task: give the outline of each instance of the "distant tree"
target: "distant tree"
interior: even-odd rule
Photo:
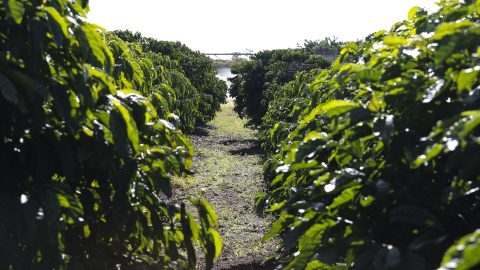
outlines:
[[[239,115],[242,118],[248,119],[247,126],[259,126],[262,122],[262,118],[265,114],[267,110],[269,102],[273,97],[273,92],[279,87],[294,79],[298,72],[321,68],[323,69],[331,67],[331,61],[327,59],[302,49],[289,49],[287,50],[282,50],[262,51],[250,57],[250,60],[240,64],[232,66],[231,73],[237,76],[229,80],[233,83],[229,90],[231,98],[234,98],[235,105],[234,109]]]
[[[309,52],[317,54],[326,55],[339,55],[341,50],[344,46],[351,42],[338,41],[338,37],[334,36],[332,38],[328,37],[325,37],[324,40],[316,40],[314,41],[305,39],[303,47],[299,44],[296,45],[300,48],[304,48],[306,52]],[[360,44],[362,40],[359,40],[354,43]]]
[[[196,114],[195,124],[200,125],[204,124],[212,120],[220,109],[221,104],[226,103],[226,98],[227,86],[225,82],[216,77],[217,70],[214,66],[213,61],[202,53],[192,50],[185,45],[179,42],[163,41],[152,38],[147,38],[143,37],[138,32],[134,34],[130,31],[118,31],[112,32],[124,41],[139,43],[143,48],[143,52],[148,52],[159,53],[177,62],[180,68],[182,69],[185,76],[200,95],[200,99],[194,113]],[[182,104],[177,105],[182,107]]]

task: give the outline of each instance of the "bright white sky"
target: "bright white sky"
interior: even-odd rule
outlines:
[[[426,7],[429,11],[436,11],[435,0],[299,0],[292,1],[280,0],[245,0],[241,1],[217,0],[135,0],[90,0],[90,11],[87,16],[89,22],[94,23],[108,30],[128,30],[141,33],[145,37],[152,37],[159,40],[180,41],[192,49],[205,53],[244,52],[247,48],[254,51],[291,48],[297,47],[297,43],[303,44],[305,39],[314,40],[336,36],[341,41],[354,41],[380,30],[387,30],[396,22],[407,19],[409,9],[414,6]]]

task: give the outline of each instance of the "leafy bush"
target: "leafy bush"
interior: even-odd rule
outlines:
[[[211,228],[217,219],[211,207],[201,198],[190,199],[200,213],[200,224],[196,223],[185,207],[166,203],[164,197],[171,195],[170,174],[190,173],[193,150],[186,137],[177,129],[176,116],[161,103],[172,104],[176,97],[162,90],[166,87],[156,84],[157,76],[151,60],[140,56],[139,48],[116,39],[106,40],[98,34],[97,27],[84,21],[87,1],[52,0],[44,1],[9,0],[0,2],[0,181],[2,187],[0,191],[0,269],[79,269],[158,268],[194,268],[196,263],[194,243],[198,243],[206,253],[207,268],[211,268],[221,249],[219,234]]]
[[[114,70],[113,75],[118,85],[128,88],[136,89],[151,97],[154,104],[158,104],[155,109],[162,111],[171,112],[179,116],[180,129],[188,133],[194,130],[196,121],[200,112],[197,110],[200,96],[196,89],[184,75],[182,69],[177,62],[173,61],[168,57],[152,52],[144,53],[142,48],[139,44],[125,42],[112,33],[107,33],[107,42],[113,53],[117,64]],[[142,78],[145,74],[146,82],[137,82],[138,78]],[[151,94],[152,87],[157,90],[152,92],[159,92],[162,94]],[[128,83],[128,79],[134,79],[134,84]],[[167,99],[162,97],[174,97]]]
[[[221,104],[226,103],[226,95],[227,89],[226,82],[216,77],[217,71],[213,64],[213,61],[200,52],[193,51],[183,44],[179,42],[159,41],[153,38],[143,38],[139,32],[134,34],[128,31],[114,31],[113,33],[123,40],[129,42],[133,42],[141,45],[144,52],[150,52],[166,56],[176,63],[174,69],[178,72],[180,69],[198,93],[193,100],[191,96],[186,99],[199,103],[189,103],[190,108],[184,108],[185,104],[183,95],[180,93],[179,101],[176,102],[175,109],[178,108],[180,112],[188,113],[195,117],[194,120],[195,125],[202,125],[214,119],[216,112],[220,110]],[[165,70],[168,74],[169,69]]]
[[[435,269],[441,266],[446,269],[478,267],[478,257],[473,255],[478,249],[479,208],[480,182],[478,171],[480,164],[480,99],[479,90],[480,1],[449,1],[443,0],[437,13],[429,14],[418,8],[413,8],[408,15],[409,19],[394,25],[391,30],[375,33],[362,44],[348,44],[330,71],[300,75],[282,90],[287,95],[285,101],[280,93],[271,101],[263,128],[266,148],[274,149],[264,167],[266,176],[272,179],[272,192],[256,197],[260,211],[265,203],[280,215],[265,239],[278,234],[284,239],[279,256],[287,261],[286,269]],[[286,102],[294,109],[284,112],[280,110]],[[349,56],[354,56],[355,62],[340,64]],[[269,120],[267,116],[275,117],[281,121]]]
[[[290,132],[292,132],[291,128],[295,126],[292,124],[297,122],[301,112],[299,108],[305,107],[307,104],[310,91],[309,92],[308,86],[319,74],[327,72],[327,70],[314,69],[309,72],[302,72],[297,74],[294,80],[282,86],[276,84],[271,87],[273,89],[270,93],[272,101],[269,104],[268,110],[262,119],[261,132],[262,132],[261,141],[263,142],[262,146],[268,153],[272,154],[276,149],[287,137]],[[271,127],[275,127],[278,132],[273,137],[271,133]]]
[[[303,49],[291,49],[285,50],[262,51],[254,55],[246,62],[232,66],[231,73],[237,76],[233,78],[229,79],[232,83],[229,89],[230,96],[234,99],[234,110],[242,118],[248,119],[247,125],[252,126],[260,126],[262,122],[262,118],[266,112],[270,101],[273,97],[275,90],[286,83],[294,79],[297,72],[306,71],[319,68],[327,68],[331,66],[331,61],[320,56],[305,52]]]

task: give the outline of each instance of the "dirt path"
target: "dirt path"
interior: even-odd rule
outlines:
[[[232,110],[233,104],[229,103],[222,106],[222,112],[218,113],[216,119],[190,136],[190,140],[195,150],[195,155],[193,168],[197,173],[191,178],[174,178],[175,197],[179,199],[197,195],[203,188],[206,192],[204,197],[215,210],[219,221],[219,226],[218,230],[221,235],[223,243],[222,253],[215,263],[214,269],[275,269],[273,264],[261,265],[265,258],[274,253],[276,243],[269,241],[262,245],[261,239],[268,230],[272,220],[271,216],[259,217],[255,212],[254,197],[265,190],[265,184],[262,180],[262,160],[264,156],[254,132],[243,127],[244,121],[240,120]]]

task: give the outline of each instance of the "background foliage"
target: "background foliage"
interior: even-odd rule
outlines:
[[[343,47],[351,42],[338,41],[338,37],[333,36],[332,38],[326,37],[322,40],[305,40],[303,47],[306,52],[310,52],[315,54],[324,55],[339,55]],[[359,44],[363,41],[357,41],[356,44]],[[301,48],[302,47],[300,44],[296,44]]]
[[[97,26],[87,23],[84,18],[89,3],[83,1],[49,0],[41,1],[11,0],[0,2],[0,168],[0,251],[0,268],[5,269],[74,269],[161,268],[194,268],[196,264],[195,242],[204,250],[208,269],[221,250],[219,234],[211,228],[217,223],[215,214],[206,201],[196,197],[190,200],[199,211],[200,223],[196,223],[183,205],[166,204],[165,197],[171,196],[170,174],[190,173],[193,150],[187,139],[179,130],[178,116],[173,113],[178,91],[185,93],[185,89],[178,90],[173,78],[160,74],[166,68],[156,65],[162,62],[154,55],[144,55],[141,46],[125,42],[111,35],[101,36]]]
[[[214,67],[218,69],[222,68],[226,68],[230,69],[233,65],[239,64],[247,61],[247,59],[245,58],[238,57],[228,60],[216,59],[212,59],[213,63],[214,63]]]
[[[196,90],[196,95],[189,91],[185,94],[180,92],[178,100],[175,104],[175,108],[181,112],[185,112],[185,115],[181,114],[182,119],[194,116],[193,122],[197,125],[201,125],[213,120],[216,112],[220,110],[220,105],[226,103],[226,95],[227,89],[226,82],[216,77],[218,72],[214,65],[212,60],[199,52],[193,51],[185,45],[179,42],[159,41],[153,38],[143,38],[139,32],[134,34],[128,31],[114,31],[113,33],[123,40],[139,44],[143,48],[144,52],[151,52],[166,57],[171,61],[173,65],[168,65],[164,72],[166,77],[171,76],[170,72],[174,72],[176,77],[180,77],[179,70],[187,78],[190,83]],[[191,118],[185,121],[185,123],[192,123]]]
[[[306,52],[302,49],[290,49],[286,50],[281,50],[263,51],[255,54],[246,62],[232,66],[231,73],[237,76],[228,80],[233,83],[229,89],[229,94],[234,100],[234,110],[242,118],[248,119],[247,125],[252,126],[260,126],[262,122],[261,120],[267,110],[270,100],[272,100],[274,92],[282,85],[294,79],[296,73],[302,71],[306,71],[318,68],[327,68],[331,66],[331,61],[315,54]]]
[[[345,46],[340,57],[330,70],[305,72],[275,93],[263,122],[264,145],[270,152],[270,158],[264,165],[265,175],[271,182],[271,192],[257,196],[259,211],[266,204],[280,216],[264,239],[279,235],[284,239],[277,256],[286,260],[285,269],[437,269],[467,269],[478,266],[478,244],[480,180],[478,172],[480,144],[479,57],[480,1],[464,1],[442,0],[439,11],[431,15],[415,6],[408,15],[408,20],[395,24],[390,31],[376,32],[360,45],[352,43]],[[348,56],[353,56],[351,63],[342,63]]]

